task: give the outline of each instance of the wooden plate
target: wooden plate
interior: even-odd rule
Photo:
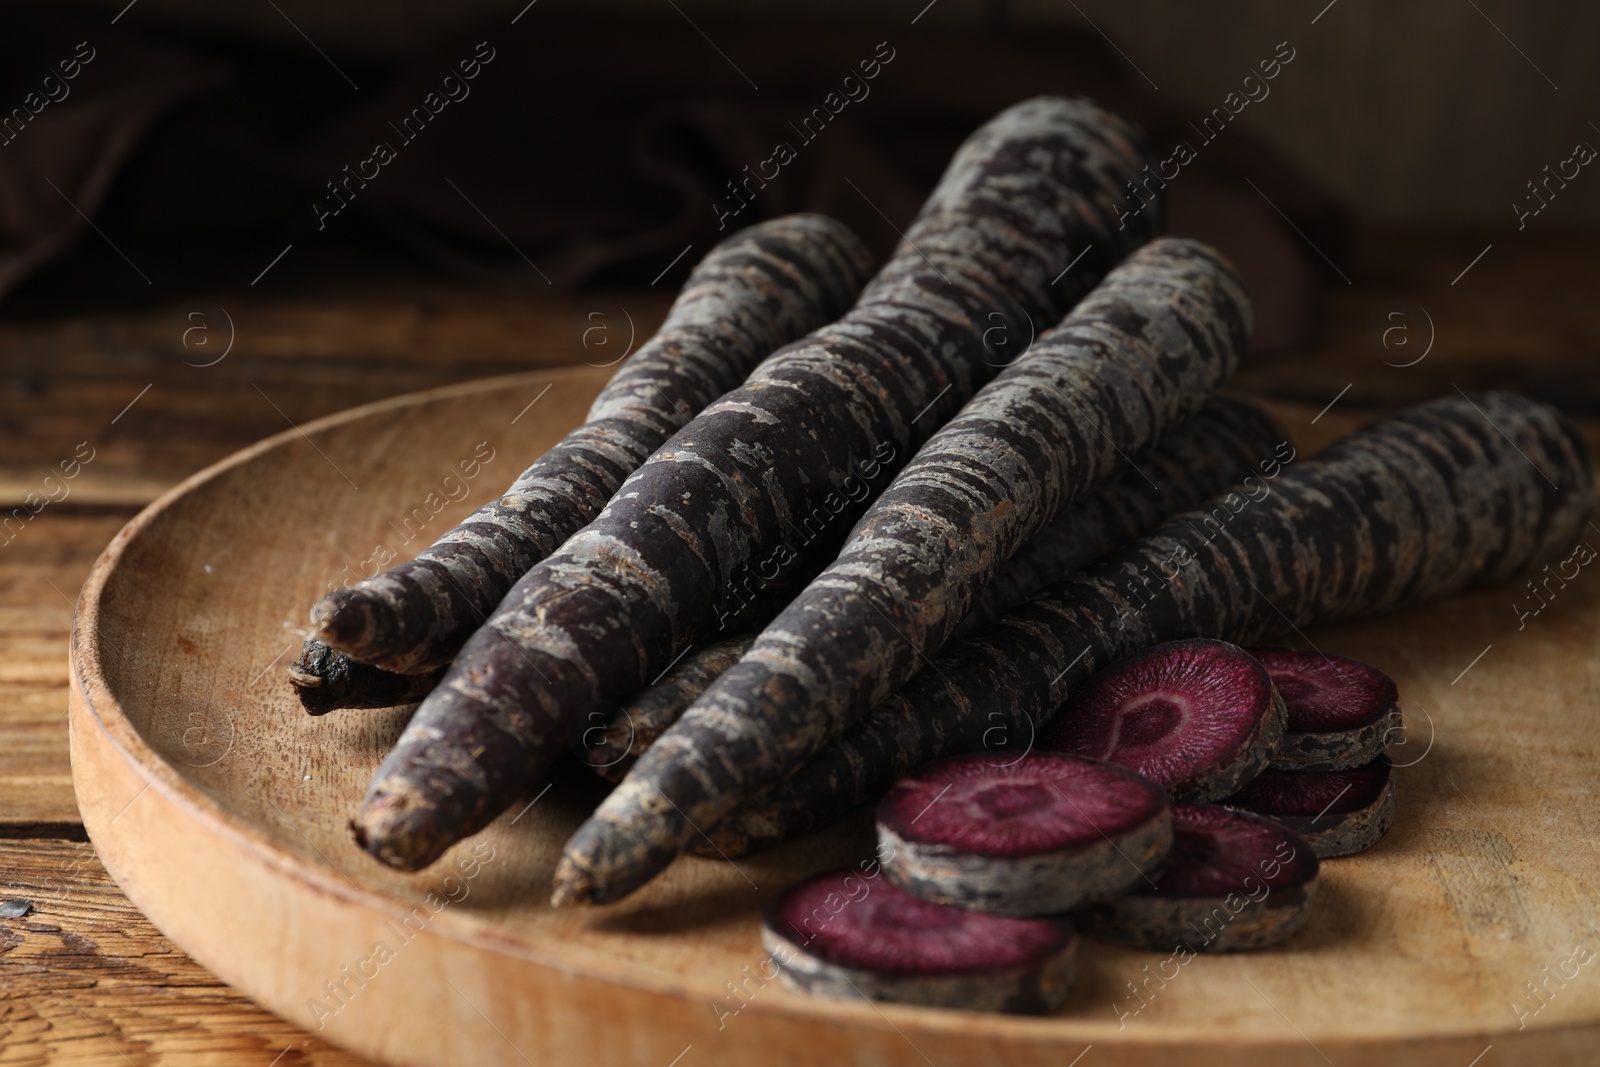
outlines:
[[[803,998],[774,983],[758,940],[758,906],[805,873],[871,853],[866,819],[739,863],[686,858],[635,899],[605,909],[552,911],[545,899],[560,845],[602,793],[582,767],[558,772],[548,789],[418,876],[386,871],[354,847],[345,823],[377,761],[404,725],[405,710],[303,715],[283,680],[311,602],[388,550],[405,557],[470,511],[579,420],[607,372],[581,369],[477,382],[360,408],[271,438],[193,477],[150,506],[112,541],[84,588],[73,634],[72,756],[83,820],[108,870],[165,933],[207,967],[272,1011],[372,1059],[397,1064],[702,1066],[709,1064],[1040,1065],[1361,1064],[1445,1065],[1589,1062],[1600,1035],[1600,920],[1591,891],[1600,873],[1594,796],[1600,575],[1584,569],[1520,627],[1513,606],[1527,590],[1502,586],[1382,620],[1309,632],[1317,647],[1373,660],[1398,678],[1412,727],[1398,754],[1399,821],[1369,854],[1326,863],[1318,906],[1306,930],[1282,951],[1187,961],[1085,944],[1079,986],[1060,1017],[1037,1019]]]

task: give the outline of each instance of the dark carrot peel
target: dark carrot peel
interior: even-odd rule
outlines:
[[[689,648],[657,679],[624,704],[603,705],[588,716],[597,725],[583,732],[583,760],[603,778],[620,782],[636,761],[718,678],[742,658],[756,640],[755,632],[769,623],[803,585],[821,569],[820,559],[807,566],[796,565],[795,580],[781,580],[757,591],[733,612],[721,612],[713,634],[731,632],[738,635]],[[843,537],[826,536],[811,546],[822,554],[836,550]]]
[[[599,725],[583,732],[584,761],[606,780],[620,781],[637,760],[724,672],[733,666],[754,643],[757,631],[769,623],[822,567],[824,559],[814,558],[809,565],[795,564],[792,574],[786,574],[761,588],[753,588],[734,611],[720,611],[716,626],[707,638],[727,632],[736,635],[689,648],[657,679],[624,704],[604,706],[589,715]],[[837,551],[846,531],[840,530],[826,533],[809,547],[821,557]]]
[[[1128,451],[1145,451],[1163,431],[1192,415],[1234,368],[1249,336],[1249,304],[1232,270],[1212,251],[1194,241],[1161,238],[1138,250],[1025,356],[1004,371],[930,440],[866,513],[838,558],[769,625],[739,664],[727,671],[641,759],[569,843],[555,881],[558,900],[612,901],[638,887],[696,839],[698,826],[711,826],[803,761],[909,678],[944,643],[972,600],[1010,554],[1067,506],[1110,478]]]
[[[287,669],[288,681],[308,714],[321,715],[340,709],[384,708],[422,700],[445,674],[443,667],[420,674],[394,672],[358,662],[312,635],[305,640],[300,657]]]
[[[603,728],[585,736],[585,762],[604,778],[619,782],[641,753],[650,747],[712,683],[747,651],[756,638],[753,633],[719,641],[691,650],[658,681],[603,718]]]
[[[1288,708],[1287,729],[1271,766],[1285,770],[1326,771],[1347,769],[1368,764],[1385,751],[1389,742],[1403,727],[1396,684],[1387,674],[1361,661],[1314,652],[1280,648],[1250,650],[1272,676]]]
[[[1200,802],[1227,797],[1268,767],[1277,751],[1288,713],[1265,667],[1242,649],[1220,640],[1192,639],[1164,643],[1112,665],[1093,679],[1064,707],[1040,741],[1043,748],[1126,766],[1163,787],[1177,800]]]
[[[586,422],[525,470],[501,498],[483,507],[417,557],[352,586],[329,593],[312,610],[320,639],[357,660],[401,673],[421,673],[445,666],[519,578],[599,513],[627,476],[707,404],[738,384],[771,352],[840,316],[851,306],[871,272],[872,258],[858,238],[840,223],[818,215],[791,215],[743,229],[714,248],[695,268],[658,332],[623,364],[592,405]]]
[[[967,636],[1039,590],[1058,581],[1118,544],[1148,531],[1163,520],[1248,477],[1288,439],[1273,419],[1253,404],[1227,397],[1212,397],[1193,418],[1160,440],[1159,447],[1130,471],[1064,512],[1014,554],[980,593],[952,637]],[[690,651],[663,679],[606,718],[605,727],[586,739],[589,763],[605,777],[618,781],[643,751],[755,642],[754,633]],[[766,616],[752,619],[763,627],[786,605],[776,604]]]
[[[1252,645],[1318,621],[1351,618],[1446,596],[1475,583],[1499,581],[1570,546],[1594,506],[1594,470],[1581,436],[1551,407],[1514,394],[1491,393],[1435,401],[1403,410],[1335,443],[1314,459],[1275,464],[1259,478],[1117,550],[945,654],[797,772],[708,833],[717,847],[730,857],[805,832],[881,795],[898,778],[929,759],[973,748],[1031,745],[1038,726],[1105,664],[1164,641],[1200,635]]]
[[[336,651],[314,637],[305,640],[300,658],[288,669],[289,678],[305,710],[312,715],[321,715],[340,708],[388,708],[419,701],[432,690],[444,673],[442,668],[425,674],[401,674],[359,663]]]
[[[1062,920],[1000,917],[921,900],[882,880],[869,882],[852,869],[824,873],[787,891],[768,904],[763,915],[763,943],[785,984],[799,991],[832,997],[892,1001],[947,1008],[1036,1014],[1054,1011],[1065,1002],[1074,982],[1077,939],[1070,923]]]
[[[977,131],[962,147],[898,250],[846,317],[766,359],[743,385],[710,405],[631,476],[599,516],[521,579],[460,654],[374,778],[357,819],[357,836],[372,854],[397,868],[418,869],[501,812],[572,742],[597,706],[627,698],[667,667],[679,652],[766,582],[808,564],[809,547],[835,528],[848,530],[874,494],[927,436],[995,372],[998,322],[1019,345],[1030,323],[1055,321],[1116,262],[1153,232],[1148,212],[1119,229],[1123,187],[1152,159],[1136,130],[1087,103],[1045,97],[1009,109]],[[567,899],[589,895],[568,880]]]
[[[1058,915],[1087,902],[1113,898],[1152,878],[1173,840],[1168,798],[1159,786],[1122,767],[1053,753],[1034,753],[1003,761],[992,754],[971,754],[936,762],[897,783],[880,804],[877,815],[878,849],[888,879],[917,897],[1000,915]]]
[[[1253,404],[1231,397],[1213,397],[1190,419],[1163,436],[1155,449],[1124,474],[1073,506],[1064,508],[1057,517],[1006,560],[990,583],[979,592],[951,638],[970,637],[1003,613],[1046,587],[1059,582],[1117,545],[1146,533],[1165,520],[1256,474],[1258,464],[1272,460],[1276,449],[1287,445],[1288,438],[1272,418]]]
[[[1114,901],[1083,909],[1077,920],[1089,936],[1152,951],[1226,952],[1259,949],[1282,943],[1299,931],[1307,920],[1320,866],[1310,846],[1283,826],[1261,816],[1210,805],[1174,805],[1172,810],[1173,842],[1165,871],[1152,886]]]
[[[1391,762],[1382,756],[1363,766],[1339,771],[1315,772],[1284,770],[1267,770],[1221,804],[1269,817],[1303,837],[1321,859],[1355,854],[1375,844],[1392,826],[1396,811]]]
[[[733,612],[721,612],[716,626],[703,637],[710,642],[691,646],[661,675],[624,704],[604,705],[589,715],[598,725],[583,732],[584,761],[605,779],[619,782],[640,756],[693,704],[720,675],[733,666],[754,643],[757,631],[771,621],[802,586],[821,569],[820,559],[807,566],[796,565],[794,578],[786,575],[757,591]],[[822,555],[836,550],[843,537],[824,536],[812,546]],[[725,632],[737,635],[714,640],[710,639]]]

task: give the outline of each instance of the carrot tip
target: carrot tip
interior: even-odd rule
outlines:
[[[449,841],[440,844],[431,824],[431,813],[427,810],[409,806],[392,799],[379,799],[364,806],[350,825],[355,840],[369,854],[387,866],[402,871],[411,872],[420,871],[435,862],[449,846]]]
[[[371,614],[372,606],[368,599],[360,596],[350,589],[338,589],[324,596],[312,609],[312,620],[319,637],[328,644],[347,653],[359,653],[373,631]]]
[[[551,902],[552,906],[559,907],[583,903],[596,904],[594,892],[595,886],[589,873],[580,867],[570,857],[562,857],[555,874]]]

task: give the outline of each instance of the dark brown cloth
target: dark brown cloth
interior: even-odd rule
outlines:
[[[954,32],[895,26],[756,23],[663,15],[590,15],[561,0],[544,0],[513,24],[498,20],[411,58],[394,70],[364,69],[351,89],[349,60],[296,57],[297,97],[274,109],[272,64],[253,51],[227,105],[179,107],[122,177],[126,231],[144,245],[178,248],[164,231],[237,235],[261,262],[292,240],[300,257],[343,242],[399,242],[432,261],[486,280],[546,286],[679,283],[697,258],[732,228],[794,210],[818,211],[842,219],[886,256],[963,137],[1003,107],[1038,94],[1085,95],[1143,125],[1162,156],[1181,139],[1197,146],[1197,157],[1167,186],[1170,231],[1212,242],[1238,264],[1257,308],[1257,352],[1302,345],[1314,324],[1322,262],[1278,212],[1330,254],[1340,248],[1345,227],[1339,206],[1257,140],[1234,127],[1203,143],[1188,124],[1198,114],[1159,99],[1102,42],[1064,31]],[[68,102],[100,117],[95,123],[52,105],[26,131],[36,150],[10,159],[0,150],[0,291],[86,227],[38,177],[76,172],[80,206],[90,215],[110,173],[164,105],[213,85],[230,52],[213,42],[153,43],[146,32],[104,36],[95,88]],[[216,159],[222,190],[193,180],[195,146]],[[140,48],[194,49],[194,58],[150,59]],[[750,176],[772,171],[779,145],[793,153],[768,182]],[[10,69],[44,65],[54,41]],[[230,123],[258,133],[220,141]],[[745,206],[728,187],[748,179]]]
[[[119,47],[106,49],[105,20],[51,12],[6,15],[7,32],[0,34],[0,295],[44,262],[64,252],[86,230],[125,161],[144,134],[174,102],[223,84],[227,69],[184,51],[127,31],[111,30]]]

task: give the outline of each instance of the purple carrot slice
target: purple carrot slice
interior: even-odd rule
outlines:
[[[936,762],[899,782],[880,803],[877,816],[879,852],[889,879],[923,899],[1004,915],[1057,915],[1083,903],[1120,895],[1152,874],[1171,843],[1169,804],[1160,787],[1119,766],[1053,753],[1031,753],[1016,758],[977,753]]]
[[[1055,1010],[1066,1000],[1074,980],[1077,937],[1065,920],[1001,917],[922,900],[883,879],[846,869],[820,874],[773,899],[763,913],[763,942],[783,983],[797,990],[826,996],[893,1001],[947,1008],[1037,1014]]]
[[[1214,800],[1230,795],[1269,765],[1281,739],[1286,717],[1284,704],[1264,667],[1240,647],[1209,638],[1167,642],[1115,664],[1096,677],[1064,711],[1042,742],[1044,748],[1120,764],[1165,787],[1175,799],[1193,802]]]
[[[1320,865],[1310,845],[1287,828],[1265,817],[1212,805],[1179,804],[1172,807],[1173,842],[1164,872],[1153,886],[1109,903],[1092,906],[1079,914],[1083,932],[1124,945],[1155,951],[1227,952],[1265,948],[1286,941],[1305,924]]]
[[[1389,740],[1402,728],[1397,686],[1387,674],[1368,664],[1349,658],[1284,648],[1251,649],[1273,679],[1288,709],[1288,723],[1271,767],[1284,770],[1322,771],[1343,770],[1365,765],[1385,751]]]
[[[1361,767],[1338,771],[1314,772],[1268,769],[1221,804],[1271,818],[1303,837],[1321,859],[1359,853],[1377,842],[1393,824],[1396,809],[1391,762],[1382,756]]]

